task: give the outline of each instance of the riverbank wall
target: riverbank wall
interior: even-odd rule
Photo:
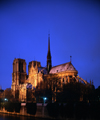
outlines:
[[[81,119],[85,120],[83,119],[92,120],[100,120],[100,102],[96,102],[89,104],[91,103],[80,102],[78,103],[50,103],[46,104],[40,103],[21,103],[20,106],[22,106],[17,108],[19,109],[15,109],[18,107],[15,107],[16,108],[12,110],[16,110],[13,112],[11,111],[12,109],[8,109],[8,110],[7,112],[7,107],[2,107],[2,109],[0,111],[1,113],[10,114],[16,115],[29,116],[40,118],[57,119],[62,119],[60,120],[64,119],[64,120],[68,118],[71,118],[77,120],[75,119],[79,119],[81,120]],[[10,106],[10,108],[12,108],[12,103],[8,106]],[[17,111],[19,112],[14,112],[16,111]],[[18,104],[16,105],[18,106]],[[11,112],[8,112],[9,111]]]

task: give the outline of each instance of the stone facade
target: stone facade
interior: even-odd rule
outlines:
[[[26,77],[27,79],[26,67],[26,63],[24,59],[17,58],[19,59],[14,59],[13,63],[13,67],[12,80],[12,88],[15,92],[15,90],[19,90],[19,85],[25,83]]]

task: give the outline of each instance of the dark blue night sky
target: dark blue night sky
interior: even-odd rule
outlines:
[[[28,72],[28,63],[33,60],[40,61],[42,66],[46,66],[46,61],[48,45],[48,31],[50,31],[50,43],[52,59],[52,64],[53,66],[65,63],[70,61],[70,56],[72,56],[72,63],[78,71],[79,76],[88,81],[93,80],[94,84],[96,88],[100,85],[100,2],[94,0],[94,1],[89,0],[89,1],[82,0],[78,1],[56,0],[31,0],[23,1],[25,0],[16,1],[7,0],[9,1],[0,0],[0,5],[0,84],[2,87],[2,89],[10,88],[12,83],[12,70],[13,66],[12,65],[14,58],[21,58],[26,60],[27,66],[27,74]]]

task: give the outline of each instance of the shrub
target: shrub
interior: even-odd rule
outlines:
[[[21,104],[22,103],[14,103],[14,108],[16,113],[17,111],[19,113],[20,112]]]
[[[5,110],[9,111],[10,112],[14,112],[14,103],[9,102],[5,102],[4,104]]]

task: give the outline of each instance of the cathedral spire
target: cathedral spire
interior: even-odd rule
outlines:
[[[48,34],[48,51],[47,58],[51,58],[50,47],[50,34]]]
[[[51,63],[51,58],[50,45],[50,34],[48,34],[48,47],[47,60],[47,66],[48,72],[49,72],[52,66]]]
[[[48,51],[50,51],[50,34],[48,34]]]

